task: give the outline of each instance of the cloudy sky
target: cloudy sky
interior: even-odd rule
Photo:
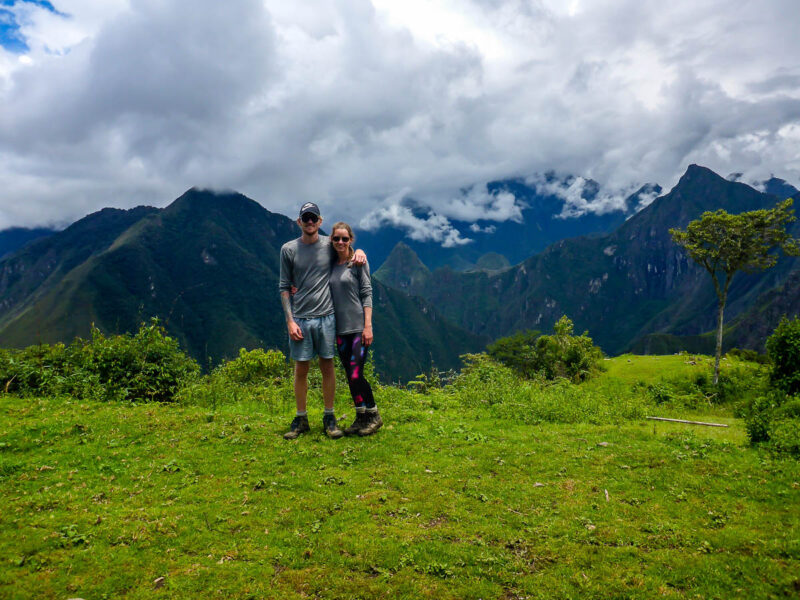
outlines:
[[[800,188],[800,2],[796,0],[461,0],[192,0],[0,0],[0,228],[16,225],[62,225],[104,206],[165,205],[191,186],[239,190],[274,211],[290,214],[305,200],[318,201],[325,213],[367,223],[378,212],[391,220],[408,198],[434,208],[437,219],[500,221],[520,213],[513,197],[487,195],[485,183],[505,176],[536,179],[548,170],[595,179],[603,187],[597,207],[581,205],[580,210],[603,210],[636,185],[653,181],[669,189],[691,162],[705,165],[723,175],[741,171],[748,182],[775,174]]]

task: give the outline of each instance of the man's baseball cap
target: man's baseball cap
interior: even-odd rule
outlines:
[[[305,213],[310,213],[314,214],[319,217],[321,214],[319,208],[315,203],[307,202],[301,206],[299,216],[302,217]]]

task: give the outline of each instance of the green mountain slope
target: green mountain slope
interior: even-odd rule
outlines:
[[[240,347],[275,347],[286,351],[286,332],[277,290],[280,245],[299,235],[293,220],[268,211],[255,202],[239,194],[222,194],[192,189],[165,208],[114,212],[115,221],[96,231],[97,215],[92,215],[46,240],[51,246],[0,262],[0,273],[9,273],[3,299],[12,302],[0,317],[0,345],[22,346],[40,341],[53,342],[88,336],[92,322],[105,332],[134,331],[149,316],[159,316],[186,350],[205,365],[236,354]],[[458,365],[458,354],[483,348],[483,338],[442,322],[428,305],[376,285],[379,307],[375,313],[376,335],[375,359],[378,370],[387,379],[409,379],[428,368],[432,359],[443,368]],[[14,280],[20,265],[47,265],[40,275],[31,275],[28,267]]]
[[[573,318],[577,330],[587,329],[605,351],[614,354],[623,351],[648,334],[699,335],[714,328],[716,298],[707,273],[692,263],[671,240],[668,231],[672,227],[682,227],[705,211],[723,208],[733,213],[773,206],[777,197],[761,193],[746,185],[725,180],[707,169],[692,164],[674,189],[631,218],[610,235],[562,240],[506,272],[491,276],[484,273],[459,273],[446,269],[435,270],[422,286],[411,280],[399,281],[407,289],[428,299],[446,316],[471,331],[494,337],[529,328],[548,330],[563,313]],[[774,269],[762,274],[737,276],[731,288],[727,314],[731,320],[753,305],[760,296],[783,282],[798,266],[797,259],[785,259]],[[403,272],[399,265],[393,265],[394,274]]]

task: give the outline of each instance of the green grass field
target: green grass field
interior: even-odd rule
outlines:
[[[310,400],[312,432],[291,443],[280,438],[292,414],[289,404],[243,401],[217,406],[215,410],[191,405],[136,405],[0,395],[0,598],[496,598],[796,598],[800,589],[800,462],[748,447],[743,427],[728,408],[655,405],[629,391],[626,413],[640,415],[593,425],[591,416],[568,423],[514,417],[514,411],[540,410],[533,404],[464,405],[448,390],[423,395],[384,387],[377,396],[386,425],[375,437],[328,440],[321,433],[321,403],[316,395]],[[687,357],[622,357],[607,362],[608,371],[580,391],[589,397],[706,368]],[[725,429],[658,423],[640,418],[655,411],[666,416],[702,416],[731,424]],[[521,392],[532,403],[547,403],[550,392]],[[353,417],[343,389],[337,409]]]

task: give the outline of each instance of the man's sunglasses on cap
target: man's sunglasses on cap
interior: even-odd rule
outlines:
[[[305,213],[301,216],[301,218],[302,222],[307,223],[316,223],[319,219],[319,218],[316,214],[309,212]]]

